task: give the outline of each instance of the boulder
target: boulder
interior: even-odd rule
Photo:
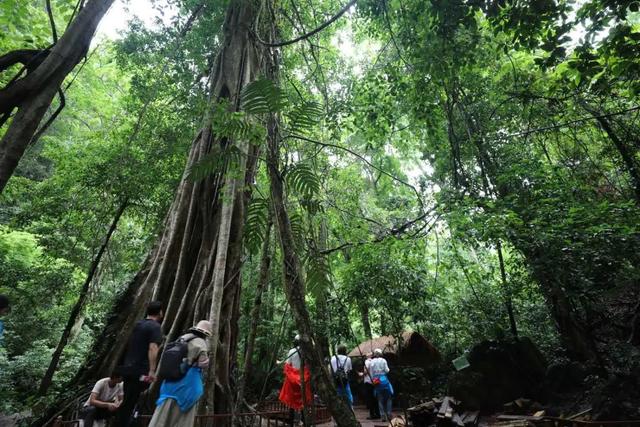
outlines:
[[[465,408],[490,411],[501,408],[504,403],[523,397],[530,398],[537,400],[541,399],[541,385],[545,377],[547,366],[546,360],[530,339],[522,338],[518,340],[492,341],[484,341],[473,347],[467,356],[470,366],[452,375],[449,380],[448,385],[449,394],[461,401]]]
[[[595,420],[616,421],[636,420],[640,419],[640,379],[637,375],[619,374],[610,378],[603,386],[595,388],[592,392],[591,404],[593,409],[592,413]]]
[[[568,362],[551,364],[546,372],[545,388],[549,391],[555,393],[565,393],[574,391],[582,388],[585,379],[589,373],[586,367],[578,362],[570,361]]]

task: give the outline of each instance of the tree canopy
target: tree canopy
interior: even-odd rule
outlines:
[[[206,404],[209,411],[226,412],[237,404],[238,384],[250,402],[263,399],[278,379],[274,362],[299,330],[313,367],[343,342],[354,345],[374,336],[421,332],[442,354],[446,364],[483,340],[531,338],[551,362],[578,361],[606,376],[637,369],[640,338],[640,14],[638,1],[575,0],[360,0],[356,2],[245,0],[154,0],[149,3],[163,18],[150,25],[133,18],[118,38],[93,34],[113,0],[9,0],[0,3],[0,292],[13,302],[0,346],[0,414],[48,408],[82,389],[115,366],[132,325],[150,299],[162,299],[166,313],[163,331],[171,340],[198,319],[212,319],[215,337]],[[330,392],[331,383],[318,372],[313,379],[322,394]],[[346,427],[347,413],[335,417]],[[60,360],[49,366],[57,348]]]

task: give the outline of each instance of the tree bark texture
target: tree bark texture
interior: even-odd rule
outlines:
[[[2,192],[24,153],[57,92],[66,77],[86,55],[98,24],[114,0],[89,0],[68,29],[37,68],[31,72],[0,90],[0,116],[6,116],[17,108],[17,112],[0,143],[0,193]]]
[[[360,311],[361,319],[362,324],[364,333],[366,338],[372,339],[372,330],[370,320],[369,305],[366,301],[364,302],[360,301],[358,305]]]
[[[323,360],[330,356],[335,349],[331,345],[329,338],[330,324],[328,301],[329,295],[329,290],[327,286],[323,286],[317,293],[315,299],[315,314],[316,320],[315,325],[317,333],[316,339],[320,354]],[[313,256],[320,257],[324,257],[320,253],[327,249],[328,233],[326,218],[322,218],[319,229],[317,248],[319,253]],[[330,283],[331,277],[326,277],[326,283]],[[328,262],[326,259],[320,258],[324,262]]]
[[[497,249],[501,279],[503,287],[503,291],[505,299],[505,304],[507,312],[512,336],[514,339],[518,339],[518,333],[516,321],[513,306],[512,292],[511,291],[510,286],[507,280],[506,271],[503,254],[502,245],[498,239],[497,244]]]
[[[275,221],[278,231],[283,260],[283,274],[285,293],[301,337],[300,343],[303,357],[312,374],[312,383],[320,396],[327,406],[338,426],[343,427],[355,427],[359,425],[353,413],[342,398],[338,397],[335,387],[330,377],[327,369],[318,350],[311,325],[311,321],[305,299],[305,289],[299,257],[296,253],[290,220],[284,204],[284,196],[283,181],[278,168],[279,158],[278,126],[276,117],[272,116],[269,121],[268,128],[268,145],[267,163]]]
[[[91,353],[93,358],[74,381],[82,384],[106,374],[115,366],[122,354],[135,321],[142,317],[145,305],[153,299],[162,301],[166,307],[163,328],[168,340],[173,340],[196,321],[208,318],[214,304],[218,319],[213,332],[219,338],[211,341],[211,357],[215,357],[215,380],[223,391],[228,391],[230,366],[235,355],[238,329],[237,321],[240,292],[240,268],[242,264],[242,240],[245,212],[256,170],[256,147],[248,147],[249,155],[242,157],[241,166],[234,171],[233,175],[216,172],[202,180],[193,182],[188,176],[190,168],[210,152],[213,146],[236,143],[218,138],[212,125],[211,108],[205,114],[202,129],[193,141],[183,176],[165,221],[164,229],[140,271],[117,301],[107,326],[96,342]],[[250,27],[254,19],[253,3],[248,0],[232,0],[228,8],[224,28],[224,43],[218,55],[210,77],[210,104],[226,100],[234,111],[239,110],[241,89],[256,77],[259,67],[257,51],[250,36]],[[215,409],[230,407],[231,396],[220,392],[216,396]],[[204,408],[210,412],[214,409],[210,403]],[[247,151],[246,146],[240,143],[241,150]]]

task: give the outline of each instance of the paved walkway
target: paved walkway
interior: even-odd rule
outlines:
[[[355,406],[354,410],[356,418],[362,427],[388,427],[389,423],[385,422],[384,423],[380,420],[369,420],[365,419],[369,416],[369,412],[365,406]],[[331,422],[317,425],[319,427],[332,427],[336,424],[332,421]],[[399,412],[392,415],[403,415]]]

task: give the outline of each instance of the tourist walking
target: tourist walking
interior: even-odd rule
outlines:
[[[307,367],[304,368],[304,382],[305,386],[303,394],[302,386],[301,369],[302,371],[303,360],[300,348],[300,336],[296,335],[293,342],[293,348],[290,349],[285,360],[277,363],[284,363],[283,371],[284,373],[284,381],[279,396],[279,400],[289,408],[291,413],[291,420],[292,424],[296,424],[300,423],[304,414],[301,412],[305,405],[311,403],[313,398],[310,386],[310,374]]]
[[[351,408],[353,410],[353,398],[349,382],[349,374],[352,369],[352,361],[347,355],[347,346],[342,344],[337,349],[337,354],[332,357],[330,362],[330,366],[338,394],[346,400]]]
[[[371,375],[370,374],[370,367],[372,359],[373,353],[367,353],[363,371],[360,375],[363,377],[365,398],[366,405],[369,412],[368,420],[380,419],[380,412]]]
[[[148,427],[193,427],[196,413],[196,404],[204,392],[202,377],[202,370],[209,366],[207,338],[211,336],[211,322],[202,320],[180,337],[177,342],[186,344],[186,356],[184,362],[184,376],[176,380],[163,380],[160,390],[160,396],[156,403],[156,408],[150,423]],[[160,376],[164,367],[160,366]],[[160,362],[164,365],[165,361]]]
[[[392,397],[394,393],[393,388],[387,376],[389,369],[387,362],[382,356],[382,350],[378,348],[373,351],[373,358],[369,366],[369,369],[380,412],[383,422],[391,421],[392,416]]]
[[[148,304],[146,312],[146,318],[138,321],[135,326],[129,340],[125,355],[122,370],[124,387],[124,398],[116,418],[116,426],[121,427],[129,427],[133,413],[141,393],[154,381],[159,347],[162,341],[161,323],[164,315],[162,305],[159,301],[154,301]]]

